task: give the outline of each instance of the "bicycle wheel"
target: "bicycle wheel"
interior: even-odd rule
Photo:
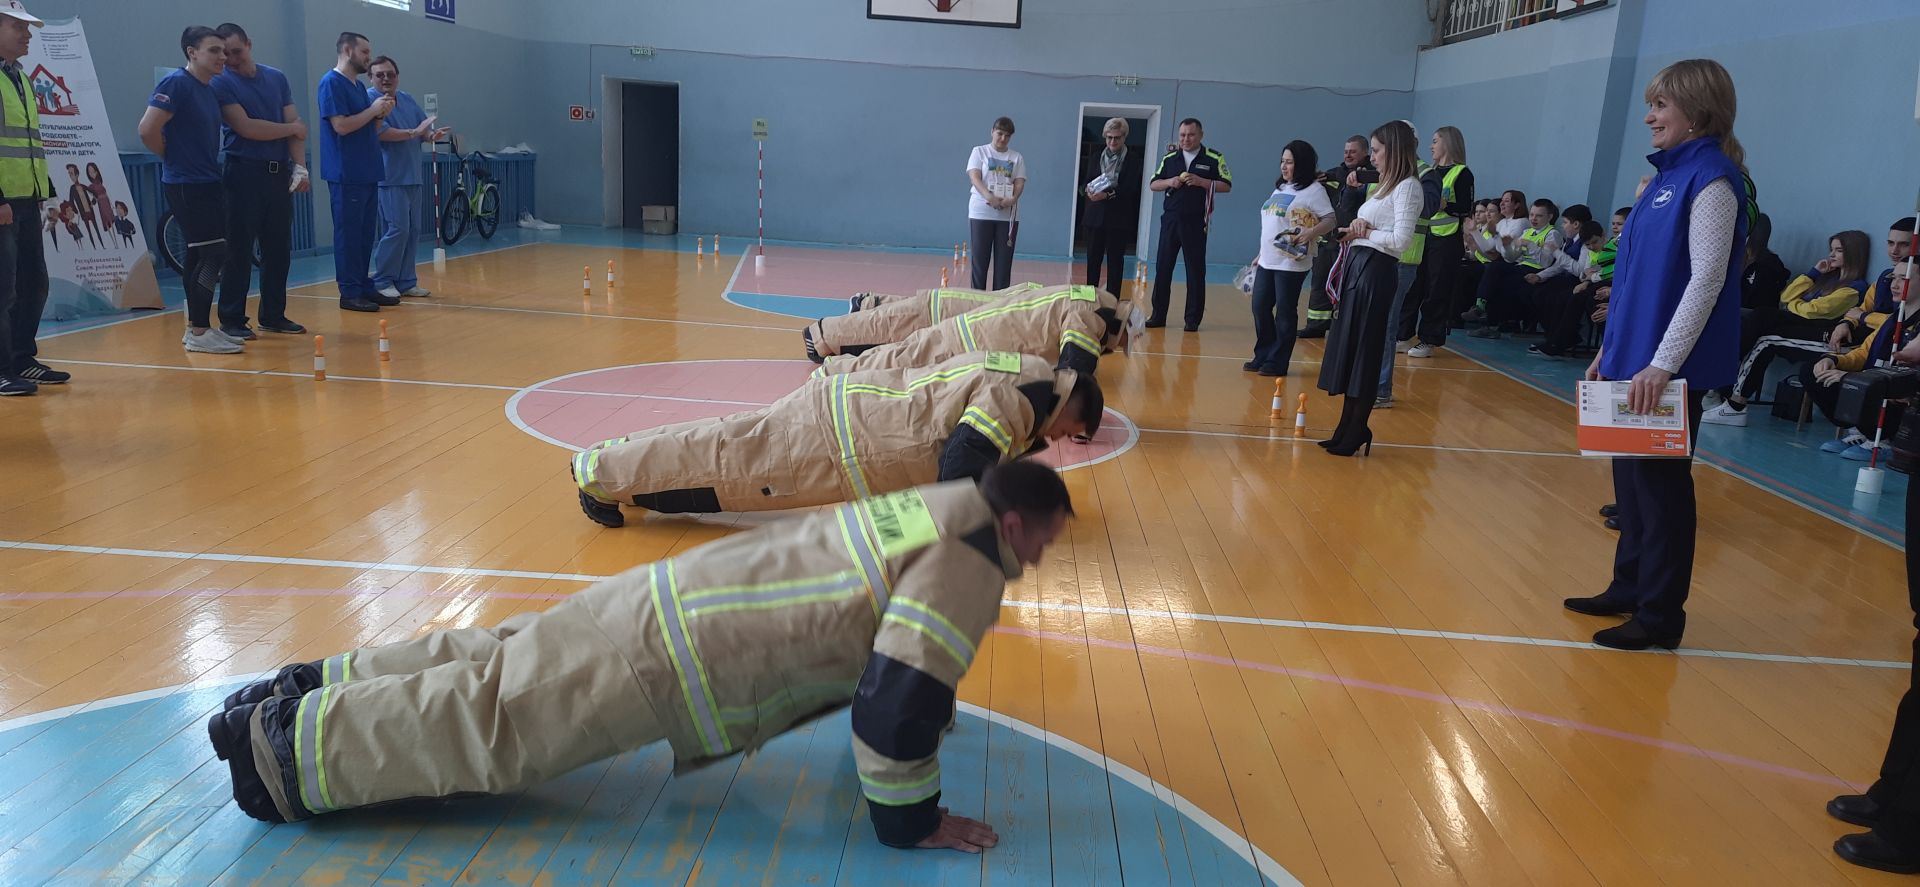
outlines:
[[[160,251],[162,260],[177,274],[184,274],[189,241],[183,227],[178,222],[172,212],[168,211],[163,217],[161,223]]]
[[[478,213],[474,217],[475,226],[483,239],[490,239],[497,229],[499,222],[499,200],[497,187],[489,183],[482,186],[480,193]]]
[[[455,188],[448,198],[439,221],[441,239],[444,245],[452,246],[465,234],[471,212],[465,188]]]

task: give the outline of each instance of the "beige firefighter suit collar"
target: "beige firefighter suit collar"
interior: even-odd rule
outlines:
[[[1063,413],[1078,376],[1078,371],[1062,368],[1055,371],[1053,391],[1057,399],[1051,410],[1035,428],[1034,442],[1038,443],[1046,441],[1046,432]]]

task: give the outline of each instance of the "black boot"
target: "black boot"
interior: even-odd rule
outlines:
[[[802,332],[805,354],[809,360],[817,364],[824,362],[824,357],[817,352],[813,335],[813,327],[809,324]]]
[[[256,704],[274,696],[300,696],[323,685],[321,670],[317,663],[300,663],[283,667],[274,677],[255,681],[242,687],[226,697],[222,708],[230,710],[245,705]]]
[[[209,739],[218,759],[228,763],[235,803],[249,816],[268,823],[283,823],[287,821],[278,811],[255,765],[249,720],[257,706],[248,704],[214,714],[207,723]]]
[[[602,502],[583,491],[579,491],[579,501],[583,512],[593,521],[607,528],[621,528],[624,524],[624,518],[617,504]]]
[[[1828,802],[1826,810],[1830,816],[1841,821],[1867,828],[1873,828],[1878,825],[1882,813],[1880,805],[1869,795],[1865,794],[1837,796]]]

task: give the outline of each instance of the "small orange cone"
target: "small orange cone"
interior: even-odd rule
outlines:
[[[704,258],[705,250],[705,237],[703,235],[696,238],[696,254],[697,258]]]
[[[1295,415],[1294,432],[1297,437],[1303,437],[1306,433],[1306,414],[1307,394],[1303,392],[1298,397],[1298,407]]]
[[[941,288],[946,288],[949,284],[949,268],[944,266],[942,267],[940,278],[940,284]]]
[[[615,283],[615,264],[613,260],[609,259],[607,263],[607,286],[612,287]]]
[[[388,336],[388,321],[382,318],[379,322],[380,332],[378,342],[379,359],[383,362],[390,362],[390,344]]]
[[[583,296],[590,296],[591,286],[590,266],[583,266]]]
[[[314,356],[313,363],[314,377],[316,381],[325,381],[326,375],[324,349],[324,337],[320,335],[314,335]]]
[[[1277,419],[1284,417],[1283,404],[1283,380],[1276,378],[1274,386],[1274,393],[1272,398],[1270,418]]]

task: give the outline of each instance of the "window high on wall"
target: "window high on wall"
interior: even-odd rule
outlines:
[[[1440,15],[1437,21],[1441,43],[1452,43],[1513,29],[1606,6],[1611,0],[1440,0]]]
[[[361,1],[372,5],[381,6],[407,11],[411,11],[412,7],[412,0],[363,0]]]

